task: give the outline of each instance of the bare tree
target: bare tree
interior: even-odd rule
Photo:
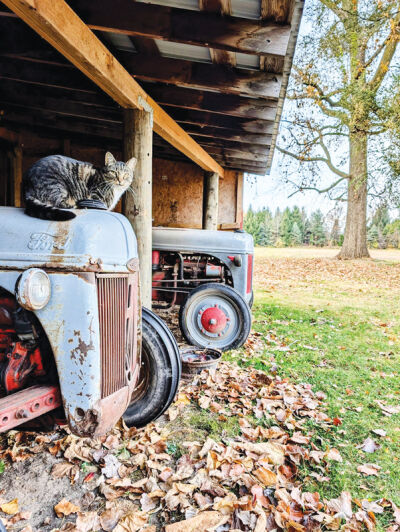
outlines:
[[[381,171],[388,141],[388,132],[393,133],[400,106],[399,100],[400,86],[395,67],[397,45],[400,38],[400,0],[310,0],[306,9],[306,35],[300,40],[288,97],[294,102],[289,107],[289,120],[283,131],[280,151],[302,165],[302,170],[294,179],[287,177],[300,191],[313,190],[326,194],[332,199],[348,202],[344,240],[339,259],[368,257],[366,219],[367,197],[373,182],[373,170]],[[397,98],[397,106],[393,104],[393,98]]]

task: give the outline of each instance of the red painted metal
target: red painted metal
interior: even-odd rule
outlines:
[[[40,416],[62,405],[59,390],[57,386],[45,386],[37,385],[17,392],[0,399],[0,432],[4,432],[29,420]]]
[[[216,305],[216,306],[208,308],[202,313],[201,318],[201,324],[205,330],[211,333],[216,334],[222,331],[226,326],[227,321],[227,317],[223,311]]]
[[[228,258],[233,262],[235,258],[235,256],[233,255],[228,255]]]
[[[164,271],[154,271],[152,277],[152,300],[161,300],[163,299],[162,295],[157,289],[157,287],[161,287],[164,285],[161,281],[165,280],[166,276],[166,272]]]
[[[98,300],[100,328],[101,362],[101,380],[102,398],[108,397],[130,383],[133,377],[137,361],[137,353],[138,277],[137,273],[123,275],[119,274],[97,274]]]
[[[247,279],[246,294],[251,293],[252,289],[253,268],[253,255],[249,253],[247,263]]]
[[[33,350],[23,346],[21,342],[15,342],[12,352],[8,354],[9,361],[4,373],[4,386],[8,393],[21,389],[24,385],[28,377],[32,375],[39,376],[45,374],[42,361],[40,350],[37,348]]]
[[[153,250],[152,253],[152,268],[153,270],[157,270],[159,268],[160,264],[160,252],[156,250]]]

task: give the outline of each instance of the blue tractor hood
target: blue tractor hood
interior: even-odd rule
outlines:
[[[138,258],[136,238],[130,223],[124,216],[113,212],[96,210],[75,210],[76,218],[63,222],[59,222],[37,219],[26,215],[23,209],[8,207],[0,207],[0,269],[13,269],[22,270],[33,267],[74,271],[124,272],[128,270],[126,266],[129,260]]]

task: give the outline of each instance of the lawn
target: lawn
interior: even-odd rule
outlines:
[[[399,374],[400,344],[400,250],[372,251],[373,260],[339,261],[334,259],[335,250],[317,249],[276,249],[260,248],[256,250],[255,271],[255,303],[253,308],[256,349],[228,354],[243,365],[255,367],[299,383],[306,382],[325,394],[328,415],[335,419],[334,429],[322,431],[310,423],[313,440],[319,448],[338,448],[343,458],[343,463],[334,463],[329,472],[330,481],[318,482],[309,474],[313,471],[308,464],[301,472],[305,489],[319,492],[326,497],[336,497],[344,490],[350,491],[354,498],[375,500],[384,497],[400,504],[399,480],[400,476],[400,378]],[[356,468],[369,462],[379,466],[376,476],[363,476]],[[367,437],[380,446],[370,454],[360,448]],[[382,515],[380,527],[386,526]]]

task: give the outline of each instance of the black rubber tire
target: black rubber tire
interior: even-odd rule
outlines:
[[[129,405],[123,416],[125,423],[130,427],[142,427],[155,420],[165,412],[175,398],[181,375],[181,364],[179,348],[173,335],[164,322],[150,310],[142,308],[142,364],[147,364],[146,369],[148,373],[148,383],[143,395]]]
[[[180,308],[179,315],[179,323],[182,334],[188,343],[203,348],[215,348],[224,351],[237,348],[243,345],[247,339],[251,329],[251,311],[246,301],[238,291],[231,287],[223,284],[207,283],[196,288],[189,293],[185,302]],[[216,290],[221,293],[221,296],[229,299],[236,309],[239,323],[237,334],[228,344],[221,346],[212,345],[214,343],[205,337],[203,343],[193,337],[188,328],[187,323],[187,319],[188,309],[193,305],[197,298],[204,296],[208,291],[210,294],[215,293]]]

